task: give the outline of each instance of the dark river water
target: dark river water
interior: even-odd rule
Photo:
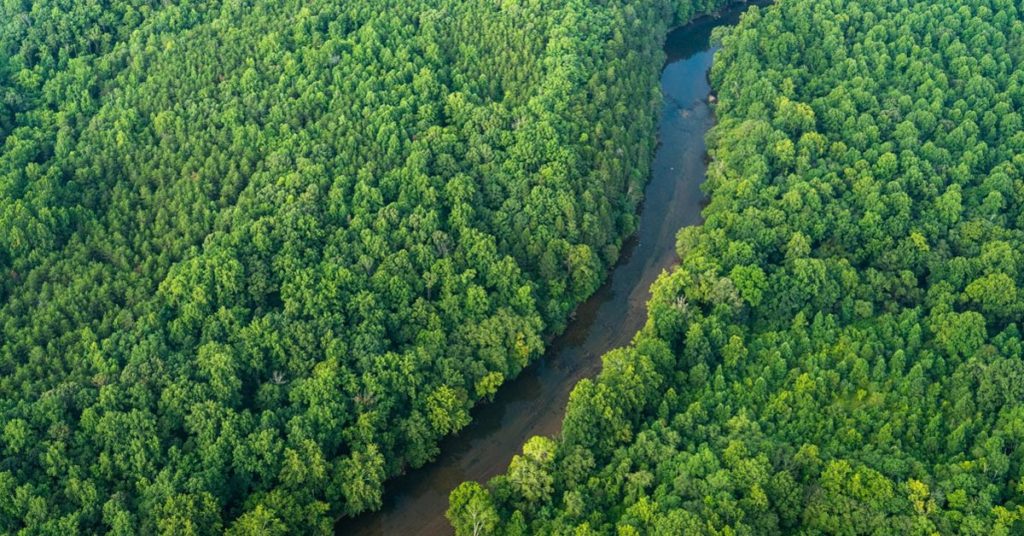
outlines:
[[[444,516],[450,492],[463,481],[474,480],[482,483],[506,470],[511,459],[531,436],[559,434],[570,391],[579,380],[599,374],[602,354],[628,344],[645,322],[649,287],[659,275],[677,262],[674,246],[675,236],[680,227],[700,224],[704,196],[700,189],[706,172],[704,135],[715,121],[707,100],[710,90],[707,75],[715,51],[708,46],[711,30],[718,25],[735,24],[746,5],[724,11],[720,17],[706,17],[670,32],[664,48],[668,58],[661,77],[664,100],[659,127],[659,146],[654,157],[652,177],[646,189],[637,234],[628,240],[619,261],[602,288],[578,308],[566,331],[552,342],[546,354],[499,390],[494,402],[474,408],[472,425],[441,442],[438,460],[386,483],[382,510],[338,522],[336,533],[346,535],[447,535],[453,532]]]

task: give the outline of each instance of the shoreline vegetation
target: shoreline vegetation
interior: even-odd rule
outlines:
[[[1016,534],[1024,530],[1024,371],[1019,321],[1024,310],[1019,294],[1024,246],[1022,130],[1024,22],[1015,5],[961,0],[921,2],[791,0],[748,12],[738,27],[718,33],[723,45],[712,70],[719,123],[708,136],[710,155],[706,224],[679,232],[680,267],[655,283],[648,324],[631,346],[606,354],[600,377],[579,383],[572,395],[560,438],[531,438],[508,470],[485,486],[467,482],[452,494],[449,515],[457,534],[783,534],[793,532],[859,534]]]
[[[379,507],[384,480],[436,457],[438,441],[469,423],[469,410],[543,352],[542,334],[561,332],[570,310],[595,290],[636,223],[635,209],[648,176],[656,112],[657,38],[671,22],[723,3],[535,2],[275,2],[118,0],[64,5],[56,0],[13,0],[0,5],[0,142],[0,496],[0,531],[231,533],[330,532],[334,518]]]
[[[713,121],[704,97],[710,89],[707,74],[713,54],[709,40],[713,27],[736,22],[742,6],[720,12],[721,17],[701,17],[668,33],[668,38],[653,35],[666,60],[655,59],[651,67],[662,66],[655,74],[662,96],[658,112],[658,146],[651,158],[651,176],[645,187],[636,230],[624,244],[619,259],[600,289],[575,310],[579,313],[546,349],[545,354],[499,390],[493,401],[472,410],[472,424],[441,443],[438,459],[387,484],[381,510],[341,521],[335,528],[336,534],[363,536],[416,533],[425,536],[450,534],[451,528],[444,516],[450,492],[464,480],[485,481],[506,470],[510,461],[529,437],[556,433],[561,427],[571,388],[581,379],[595,377],[600,371],[600,356],[612,349],[627,345],[644,324],[650,286],[660,273],[676,263],[675,234],[680,227],[699,223],[704,196],[699,187],[705,175],[705,134]]]
[[[381,507],[387,480],[438,458],[440,441],[467,428],[473,410],[542,356],[550,335],[564,332],[575,308],[597,290],[638,224],[637,209],[651,172],[660,99],[657,87],[667,29],[732,3],[725,0],[181,0],[5,0],[0,3],[0,534],[329,534],[338,520]],[[457,535],[578,534],[1024,534],[1024,211],[1024,11],[1011,0],[784,0],[767,7],[752,6],[739,25],[713,34],[721,46],[710,74],[718,122],[708,134],[707,221],[677,234],[680,265],[653,284],[647,323],[630,345],[605,354],[601,374],[574,387],[559,435],[529,439],[505,472],[486,484],[465,483],[452,492],[448,514]]]

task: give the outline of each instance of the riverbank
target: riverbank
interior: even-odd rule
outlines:
[[[714,17],[703,17],[670,33],[665,43],[666,63],[660,79],[664,99],[658,131],[659,145],[653,158],[651,179],[647,185],[636,234],[625,243],[621,257],[605,284],[588,300],[582,304],[565,332],[554,340],[545,356],[500,389],[494,401],[473,410],[473,422],[457,436],[443,440],[439,459],[389,483],[382,510],[342,521],[336,526],[338,534],[447,534],[452,532],[444,516],[450,491],[465,480],[485,481],[502,472],[527,439],[536,435],[550,436],[559,433],[569,394],[579,380],[595,376],[601,370],[601,356],[611,349],[627,345],[646,320],[646,303],[650,296],[650,286],[659,275],[676,263],[675,236],[680,228],[701,223],[700,211],[705,198],[700,188],[706,170],[704,136],[715,120],[706,99],[711,89],[706,77],[715,51],[708,45],[711,32],[717,26],[734,24],[747,5],[739,5]]]

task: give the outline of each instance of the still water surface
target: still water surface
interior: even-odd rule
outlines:
[[[606,282],[588,301],[580,305],[566,331],[553,341],[545,355],[500,389],[494,401],[474,408],[471,425],[441,443],[438,460],[386,483],[382,510],[338,522],[336,533],[349,535],[447,535],[453,532],[444,516],[450,491],[465,480],[483,482],[505,471],[511,459],[530,436],[559,434],[569,393],[578,380],[598,375],[603,353],[628,344],[644,323],[650,286],[662,271],[668,269],[677,261],[674,248],[675,235],[681,227],[700,224],[704,196],[700,189],[706,172],[704,135],[715,121],[707,100],[710,90],[707,75],[715,51],[708,45],[712,28],[737,22],[746,5],[725,11],[718,17],[706,17],[670,32],[664,48],[668,58],[660,80],[664,99],[659,126],[659,141],[636,235],[628,240],[619,261]]]

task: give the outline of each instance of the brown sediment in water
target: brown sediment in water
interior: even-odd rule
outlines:
[[[665,44],[667,61],[660,80],[665,97],[659,125],[659,140],[636,234],[624,244],[621,256],[605,284],[589,299],[578,307],[566,331],[552,341],[545,355],[500,389],[494,401],[474,408],[472,425],[441,442],[438,460],[386,483],[382,510],[340,520],[334,530],[341,535],[445,535],[453,533],[444,516],[450,491],[466,480],[484,482],[506,470],[511,459],[531,436],[559,434],[570,391],[580,379],[596,376],[601,367],[601,356],[612,349],[628,345],[645,322],[650,286],[659,275],[676,264],[675,237],[681,227],[703,223],[700,212],[706,200],[700,188],[707,167],[704,137],[715,121],[708,99],[711,90],[707,77],[714,51],[708,44],[712,28],[735,23],[747,4],[723,12],[718,18],[706,17],[672,31]]]

